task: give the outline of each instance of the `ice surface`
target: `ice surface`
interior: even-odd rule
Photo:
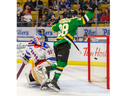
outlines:
[[[24,74],[29,72],[31,68],[31,64],[29,64],[25,66],[22,72],[17,81],[17,96],[110,96],[110,90],[108,90],[104,88],[94,85],[88,82],[87,81],[87,67],[85,66],[68,66],[70,65],[66,66],[66,67],[63,72],[59,80],[59,85],[61,89],[59,92],[56,92],[51,89],[44,90],[40,90],[40,86],[38,85],[28,85],[27,82],[26,78]],[[18,71],[21,65],[22,64],[17,64],[17,71]]]

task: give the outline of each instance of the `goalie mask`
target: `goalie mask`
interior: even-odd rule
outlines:
[[[39,33],[36,33],[34,36],[33,41],[39,45],[42,45],[43,39],[43,34]]]

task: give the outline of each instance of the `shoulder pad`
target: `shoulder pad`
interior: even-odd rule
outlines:
[[[28,43],[28,46],[33,46],[34,42],[32,41]]]
[[[44,42],[43,46],[40,47],[44,50],[45,50],[51,47],[46,43]]]
[[[46,48],[46,49],[50,47],[46,42],[44,42],[44,46],[42,46]]]

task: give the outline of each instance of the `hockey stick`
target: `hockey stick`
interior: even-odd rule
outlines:
[[[23,63],[17,74],[17,80],[22,71],[25,65],[24,63]]]
[[[72,41],[72,42],[76,48],[80,53],[81,55],[82,53],[75,43]]]
[[[80,53],[81,55],[82,53],[75,43],[74,44],[73,40],[71,40],[68,36],[64,35],[66,36],[63,38],[67,39],[73,43],[76,48]]]

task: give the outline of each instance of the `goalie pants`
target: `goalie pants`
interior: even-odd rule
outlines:
[[[63,68],[67,66],[67,63],[69,55],[70,47],[68,43],[69,42],[65,42],[65,43],[60,44],[54,47],[54,51],[56,56],[57,65],[55,69],[55,77],[56,79],[60,79],[59,78],[63,70]],[[53,67],[55,66],[52,66],[52,69],[54,69]]]

